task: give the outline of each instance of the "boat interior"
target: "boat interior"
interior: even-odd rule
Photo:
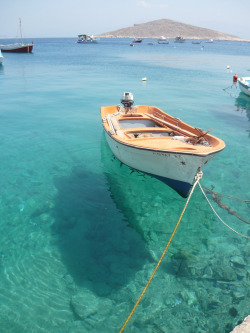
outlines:
[[[161,110],[155,107],[143,106],[137,106],[128,108],[119,106],[105,107],[101,108],[102,119],[107,130],[119,140],[126,141],[131,144],[140,145],[155,148],[163,149],[166,143],[174,148],[190,150],[196,150],[200,148],[209,149],[220,147],[223,142],[207,133],[212,129],[206,132],[203,130],[189,125],[183,122],[179,119],[171,116],[165,113]]]

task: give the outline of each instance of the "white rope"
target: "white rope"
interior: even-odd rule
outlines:
[[[238,232],[225,223],[220,217],[217,213],[208,199],[204,191],[199,182],[198,180],[198,182],[199,186],[202,192],[210,206],[215,214],[223,224],[227,227],[232,231],[237,234],[245,238],[250,239],[250,237],[244,235]]]

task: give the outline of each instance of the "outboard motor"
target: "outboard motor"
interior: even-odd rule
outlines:
[[[134,102],[133,98],[133,94],[129,92],[124,92],[123,97],[121,101],[121,102],[124,106],[127,113],[131,108]]]

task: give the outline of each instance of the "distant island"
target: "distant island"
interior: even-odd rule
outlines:
[[[213,30],[199,27],[167,19],[162,19],[140,24],[134,24],[134,26],[129,27],[109,32],[103,33],[98,35],[98,37],[109,38],[158,38],[161,36],[163,36],[170,39],[181,35],[185,39],[208,39],[219,40],[242,41],[248,41],[248,40],[235,36]]]

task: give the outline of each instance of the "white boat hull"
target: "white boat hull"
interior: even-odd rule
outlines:
[[[178,193],[184,197],[187,197],[192,186],[195,180],[195,177],[198,171],[212,158],[217,154],[217,153],[200,155],[188,154],[177,152],[158,151],[156,150],[148,149],[126,145],[114,139],[110,134],[105,131],[106,139],[111,150],[116,157],[118,159],[123,163],[133,168],[144,172],[161,180],[171,187],[175,189]]]
[[[1,49],[0,50],[0,65],[3,61],[4,57],[2,56]]]
[[[250,78],[239,78],[238,81],[240,89],[243,93],[249,96],[250,96]],[[249,81],[246,81],[247,80]]]

